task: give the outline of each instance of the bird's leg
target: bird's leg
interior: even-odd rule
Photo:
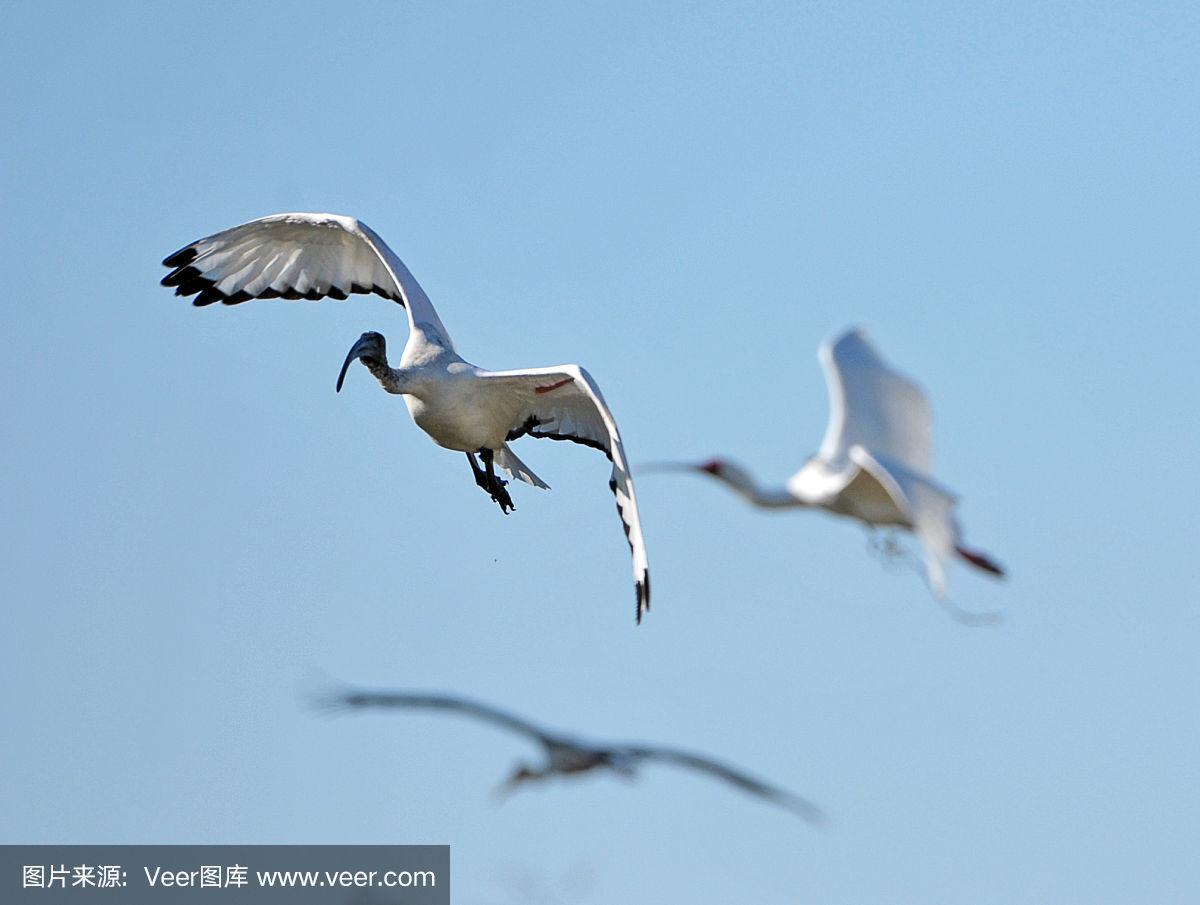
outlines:
[[[466,454],[471,465],[476,485],[488,492],[492,499],[501,505],[502,511],[507,512],[505,505],[509,508],[515,508],[504,488],[507,482],[495,477],[491,451],[482,449],[478,452],[484,459],[487,464],[486,470],[477,463],[474,453],[467,452]]]
[[[488,448],[480,448],[479,453],[483,460],[486,471],[485,478],[486,484],[481,486],[490,493],[491,499],[499,505],[503,513],[507,514],[516,509],[506,488],[507,482],[497,477],[494,470],[494,451]]]
[[[476,460],[475,453],[467,452],[466,455],[471,465],[475,482],[482,489],[490,491],[487,481],[486,473],[480,466]]]

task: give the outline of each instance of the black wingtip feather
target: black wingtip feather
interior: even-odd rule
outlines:
[[[202,290],[193,301],[193,306],[202,307],[224,301],[226,297],[222,292],[210,285]]]
[[[650,610],[650,581],[648,572],[644,572],[642,580],[635,582],[636,612],[636,623],[640,625],[644,614]]]
[[[205,277],[200,269],[190,266],[199,254],[195,244],[185,247],[162,260],[163,266],[174,269],[159,281],[163,287],[174,287],[176,296],[200,296],[192,301],[199,308],[220,302],[229,305],[237,305],[254,298],[269,299],[276,298],[317,301],[327,296],[340,301],[348,299],[349,294],[376,294],[386,299],[402,303],[402,298],[378,285],[365,286],[354,282],[348,291],[340,287],[330,286],[325,289],[311,288],[302,294],[294,286],[281,290],[269,287],[253,295],[241,290],[229,296],[215,288],[216,281]]]
[[[200,276],[201,272],[196,268],[188,266],[184,266],[176,269],[162,278],[160,284],[167,287],[175,286]]]
[[[185,297],[199,293],[206,289],[215,285],[214,281],[201,276],[195,276],[179,284],[175,290],[175,294]]]
[[[169,268],[180,268],[188,264],[196,258],[197,254],[197,250],[194,245],[188,245],[162,260],[162,265]]]

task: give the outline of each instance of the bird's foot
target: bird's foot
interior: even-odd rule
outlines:
[[[515,506],[508,492],[505,488],[508,482],[495,477],[494,482],[490,488],[486,487],[489,491],[492,500],[497,503],[505,514],[515,510]]]
[[[494,470],[494,452],[487,448],[482,448],[477,452],[482,457],[486,468],[480,468],[472,453],[466,453],[471,465],[474,478],[477,485],[488,493],[491,499],[499,505],[503,513],[507,514],[516,509],[509,494],[505,489],[508,482],[498,477]]]

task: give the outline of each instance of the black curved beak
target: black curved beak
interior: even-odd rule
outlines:
[[[359,343],[356,343],[349,352],[341,368],[336,384],[336,392],[340,393],[343,385],[345,376],[350,365],[358,356]]]
[[[336,391],[340,393],[348,369],[352,362],[362,357],[370,357],[379,352],[379,342],[381,338],[378,334],[366,333],[352,346],[341,368],[336,385]]]

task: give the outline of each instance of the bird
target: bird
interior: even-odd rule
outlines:
[[[364,710],[400,709],[429,710],[460,714],[481,720],[532,740],[541,747],[544,757],[540,765],[518,763],[497,790],[503,797],[523,785],[558,776],[569,776],[598,771],[605,771],[632,779],[643,764],[657,762],[698,771],[728,783],[744,792],[785,809],[815,825],[823,824],[828,820],[821,808],[806,799],[756,778],[740,770],[705,756],[674,748],[639,744],[603,744],[580,741],[549,730],[497,707],[458,695],[420,691],[399,691],[340,688],[313,695],[310,702],[319,709],[329,711],[349,709]]]
[[[1000,619],[996,613],[968,613],[948,603],[946,565],[955,558],[996,578],[1005,577],[1005,570],[990,554],[965,546],[954,512],[958,498],[933,478],[932,418],[927,396],[919,385],[890,366],[874,347],[864,329],[854,327],[822,343],[817,354],[825,374],[831,415],[819,450],[782,486],[762,487],[744,467],[720,456],[699,463],[665,462],[643,467],[640,471],[684,470],[705,474],[725,484],[753,506],[768,509],[813,507],[858,520],[870,528],[883,527],[912,531],[923,549],[925,577],[935,597],[959,620],[969,624],[992,624]]]
[[[349,366],[358,359],[388,393],[402,395],[413,421],[439,446],[466,454],[475,481],[507,515],[516,507],[497,468],[512,478],[546,490],[550,487],[517,457],[509,444],[522,436],[571,441],[601,451],[613,465],[609,483],[632,555],[637,624],[650,607],[649,566],[634,486],[618,426],[595,380],[577,364],[491,372],[462,359],[430,300],[403,262],[368,225],[355,218],[338,214],[297,212],[265,216],[189,243],[162,261],[170,271],[160,282],[199,306],[240,304],[253,299],[346,299],[349,295],[373,293],[403,306],[410,330],[397,367],[389,367],[385,336],[373,331],[362,334],[348,352],[335,386],[340,393]]]

